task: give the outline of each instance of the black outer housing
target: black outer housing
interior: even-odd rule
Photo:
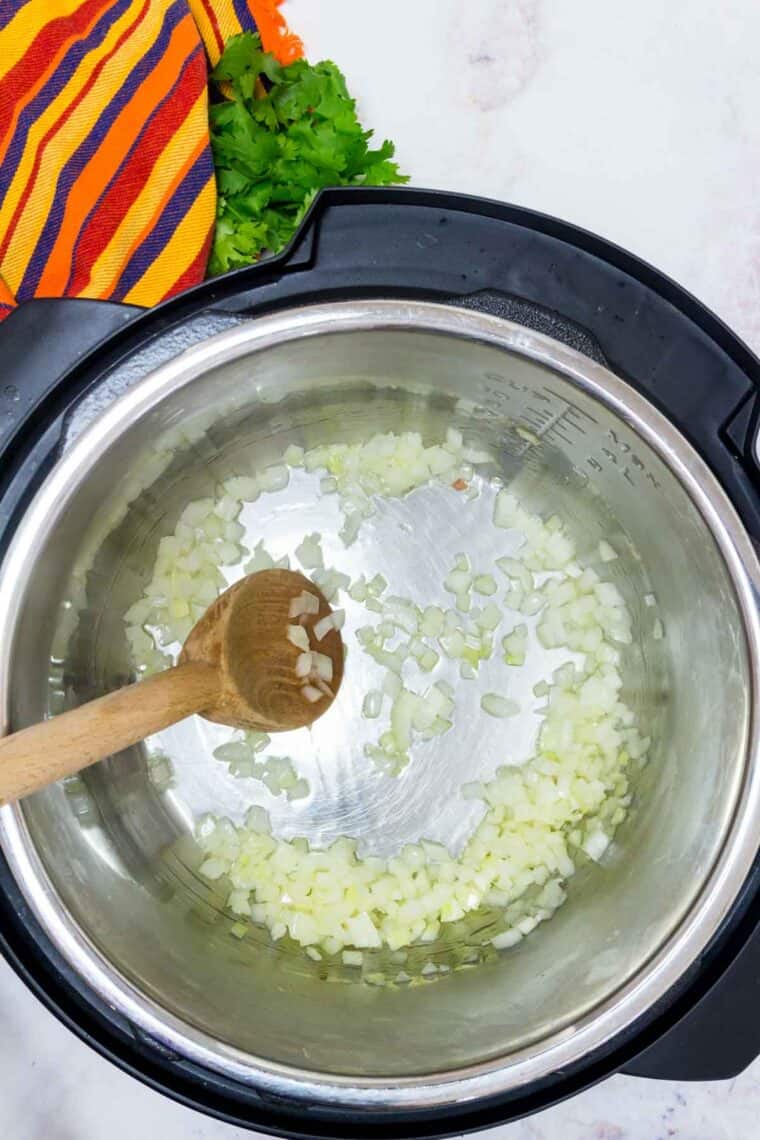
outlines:
[[[663,411],[699,451],[725,487],[754,542],[760,542],[760,478],[751,449],[760,405],[760,362],[726,326],[679,286],[630,254],[589,233],[545,215],[496,202],[433,191],[352,189],[323,191],[291,246],[277,257],[205,283],[149,311],[99,301],[39,299],[20,306],[0,327],[4,385],[0,393],[0,555],[25,506],[56,457],[64,415],[112,366],[156,336],[204,311],[254,316],[283,307],[359,297],[408,297],[469,306],[514,320],[561,340],[606,364]],[[187,1105],[232,1123],[292,1137],[396,1137],[441,1136],[485,1127],[535,1112],[615,1072],[685,1080],[721,1079],[739,1074],[760,1051],[760,858],[754,866],[721,932],[673,990],[633,1025],[583,1061],[512,1093],[449,1109],[383,1113],[311,1106],[273,1097],[182,1060],[115,1013],[86,988],[58,954],[27,907],[4,860],[0,856],[0,950],[16,972],[59,1019],[96,1050],[145,1083]]]

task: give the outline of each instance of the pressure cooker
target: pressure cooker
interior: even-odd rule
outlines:
[[[505,481],[528,469],[541,492],[591,543],[618,532],[631,542],[614,571],[631,609],[641,685],[630,696],[641,722],[653,725],[652,759],[636,778],[632,808],[605,859],[574,876],[566,905],[518,946],[419,986],[370,985],[280,950],[265,933],[231,939],[223,900],[198,873],[193,853],[194,808],[214,793],[206,767],[190,764],[170,793],[151,783],[142,748],[130,749],[83,774],[88,818],[60,785],[0,810],[0,950],[43,1003],[79,1037],[137,1079],[189,1106],[238,1125],[292,1137],[442,1136],[481,1128],[535,1112],[615,1072],[688,1080],[733,1077],[760,1052],[757,983],[760,972],[760,751],[758,735],[760,472],[757,452],[760,362],[717,318],[673,282],[621,249],[559,220],[495,202],[419,189],[323,191],[286,252],[196,287],[151,310],[84,299],[38,299],[20,305],[0,328],[3,366],[0,403],[0,708],[6,732],[130,680],[122,616],[136,597],[162,531],[190,499],[206,493],[244,451],[268,462],[290,443],[319,443],[411,427],[426,433],[452,422],[497,454]],[[384,809],[385,838],[400,845],[436,813],[453,834],[447,779],[471,758],[442,753],[439,767],[420,772],[410,802]],[[653,639],[641,599],[645,581],[657,597],[664,635]]]

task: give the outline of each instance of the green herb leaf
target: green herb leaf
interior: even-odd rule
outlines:
[[[325,61],[312,65],[301,59],[285,67],[262,49],[258,35],[246,33],[230,39],[210,79],[227,95],[231,89],[234,98],[213,103],[210,110],[211,141],[218,187],[217,223],[208,271],[211,275],[249,264],[266,254],[277,253],[290,241],[319,188],[333,185],[384,185],[406,182],[393,159],[394,147],[388,140],[373,151],[368,145],[373,133],[363,131],[341,72],[333,62]],[[265,76],[265,85],[256,81]]]

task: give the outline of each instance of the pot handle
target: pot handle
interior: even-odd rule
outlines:
[[[684,996],[684,1008],[675,1024],[635,1058],[623,1066],[622,1073],[634,1076],[681,1081],[707,1081],[732,1079],[742,1073],[760,1054],[760,925],[758,925],[728,967],[721,972],[717,964],[718,978],[695,1003],[688,988]]]
[[[104,341],[144,311],[137,307],[96,300],[77,298],[33,299],[20,304],[0,325],[0,348],[2,352],[2,385],[0,389],[0,451],[16,433],[34,407],[57,385],[62,376],[78,364]]]

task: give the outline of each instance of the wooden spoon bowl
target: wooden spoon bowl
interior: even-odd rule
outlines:
[[[286,731],[310,724],[325,712],[341,685],[344,664],[343,643],[339,632],[333,628],[318,642],[312,633],[316,622],[332,613],[329,604],[319,589],[298,572],[272,568],[249,575],[225,591],[209,608],[189,634],[179,659],[179,667],[192,661],[212,666],[218,678],[219,688],[213,704],[200,713],[207,719],[240,728],[267,731]],[[301,625],[307,632],[312,649],[330,657],[334,669],[329,688],[333,695],[325,694],[312,704],[303,695],[303,680],[295,675],[296,662],[302,651],[287,639],[287,627],[292,624]],[[318,613],[290,617],[290,603],[305,590],[318,598]]]
[[[342,681],[344,662],[343,643],[338,631],[332,628],[317,642],[313,625],[332,611],[322,592],[302,575],[289,570],[273,569],[251,574],[222,593],[189,633],[177,666],[0,740],[0,804],[19,798],[129,746],[194,713],[237,728],[274,732],[308,726],[329,708]],[[305,628],[311,649],[329,657],[333,668],[329,683],[296,676],[296,663],[302,651],[287,638],[290,624]],[[318,612],[291,617],[291,603],[305,591],[318,599]],[[319,694],[313,702],[306,698],[309,691]]]

